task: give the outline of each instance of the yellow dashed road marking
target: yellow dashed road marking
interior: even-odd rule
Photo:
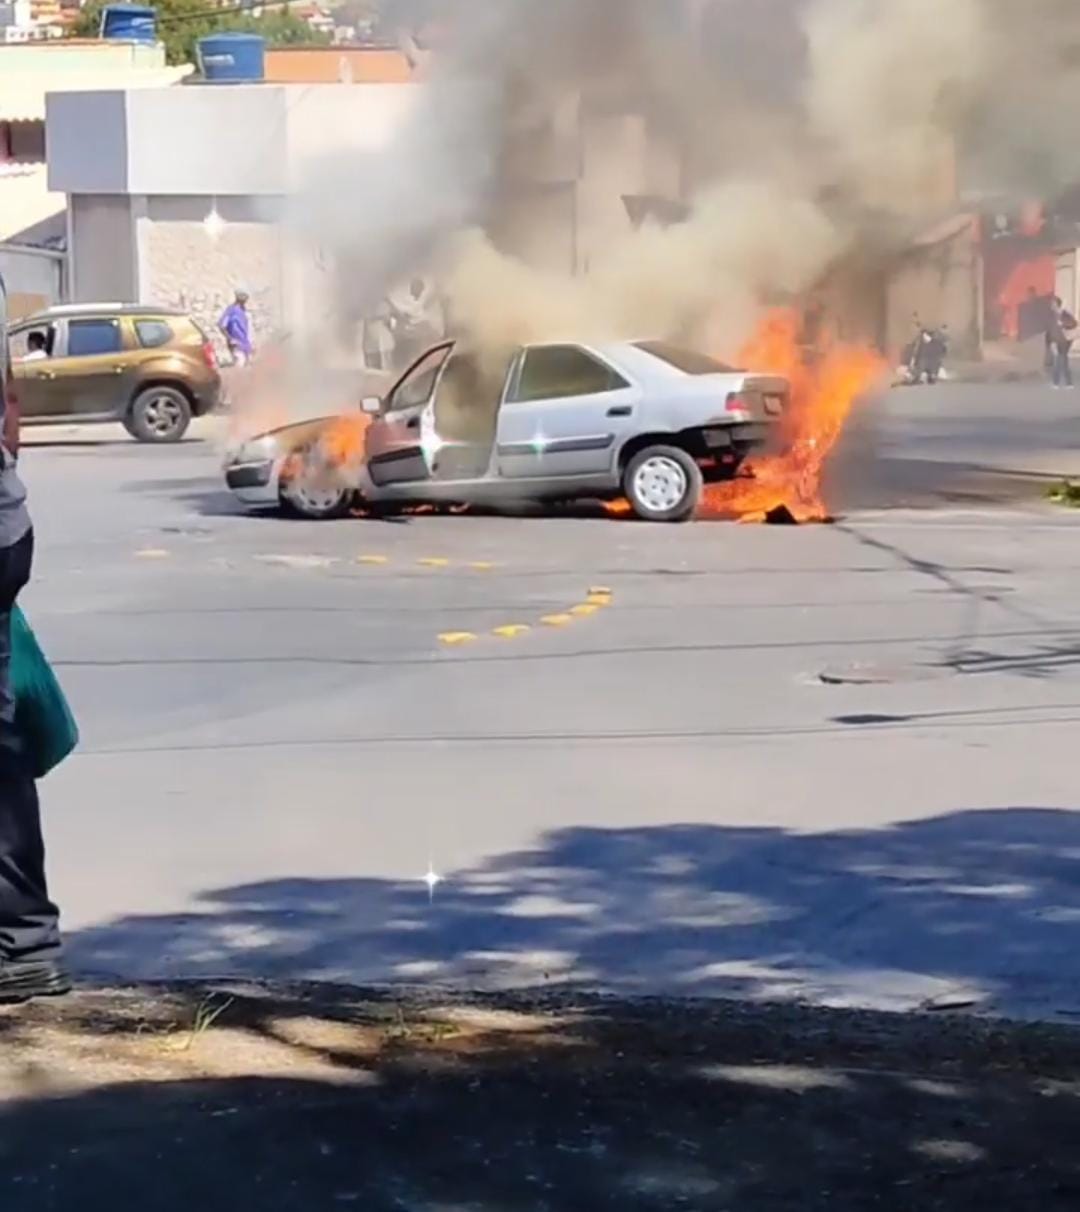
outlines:
[[[389,557],[382,555],[373,555],[365,554],[357,557],[356,563],[363,565],[372,565],[374,566],[385,565],[389,563]]]
[[[451,562],[449,559],[440,557],[429,557],[418,560],[418,563],[422,566],[434,568],[439,568],[448,567]]]
[[[569,625],[573,620],[573,616],[568,613],[561,613],[544,616],[541,620],[544,625],[555,627],[559,627]]]
[[[530,626],[521,624],[515,624],[498,627],[493,630],[493,635],[503,638],[514,638],[527,633],[531,630]]]
[[[446,646],[460,646],[473,642],[478,638],[474,633],[462,632],[451,632],[438,635],[438,639],[440,643]]]
[[[607,594],[591,593],[586,599],[586,604],[593,605],[599,607],[605,607],[610,605],[612,601],[611,596]]]
[[[139,550],[135,553],[137,557],[148,559],[158,559],[169,558],[170,553],[164,549],[147,548]]]
[[[483,561],[477,561],[469,563],[468,567],[475,571],[490,571],[496,567],[495,563]]]
[[[584,603],[573,606],[570,610],[570,614],[577,617],[587,617],[597,612],[598,606],[588,603]]]

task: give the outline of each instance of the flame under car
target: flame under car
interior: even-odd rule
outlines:
[[[227,485],[251,507],[283,507],[310,519],[340,517],[359,506],[375,510],[419,504],[503,504],[562,500],[626,498],[634,514],[647,521],[678,522],[694,516],[706,484],[733,478],[748,455],[771,445],[788,408],[790,392],[786,378],[736,369],[703,354],[659,341],[539,344],[522,347],[507,359],[483,358],[454,341],[435,346],[414,362],[383,398],[363,400],[360,413],[291,425],[251,439],[230,455],[225,470]]]

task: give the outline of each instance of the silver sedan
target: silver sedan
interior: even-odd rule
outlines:
[[[429,350],[407,370],[384,397],[364,399],[357,414],[301,422],[254,438],[231,453],[226,466],[226,482],[241,500],[254,507],[285,507],[311,519],[342,516],[358,504],[375,511],[419,503],[480,504],[626,497],[637,516],[652,521],[682,521],[694,515],[705,482],[731,478],[749,454],[769,441],[788,406],[789,386],[784,378],[732,368],[704,354],[659,341],[529,345],[502,359],[484,358],[450,340]]]

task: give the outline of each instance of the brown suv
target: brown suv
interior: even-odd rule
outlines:
[[[183,436],[192,418],[211,411],[220,401],[221,382],[211,341],[189,315],[165,308],[105,304],[57,306],[30,317],[10,327],[10,350],[24,424],[105,421],[121,421],[133,436],[143,442],[176,442]]]

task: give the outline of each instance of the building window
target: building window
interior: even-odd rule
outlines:
[[[46,158],[45,143],[45,124],[41,121],[16,121],[7,125],[7,149],[9,159],[22,162],[44,162]]]

